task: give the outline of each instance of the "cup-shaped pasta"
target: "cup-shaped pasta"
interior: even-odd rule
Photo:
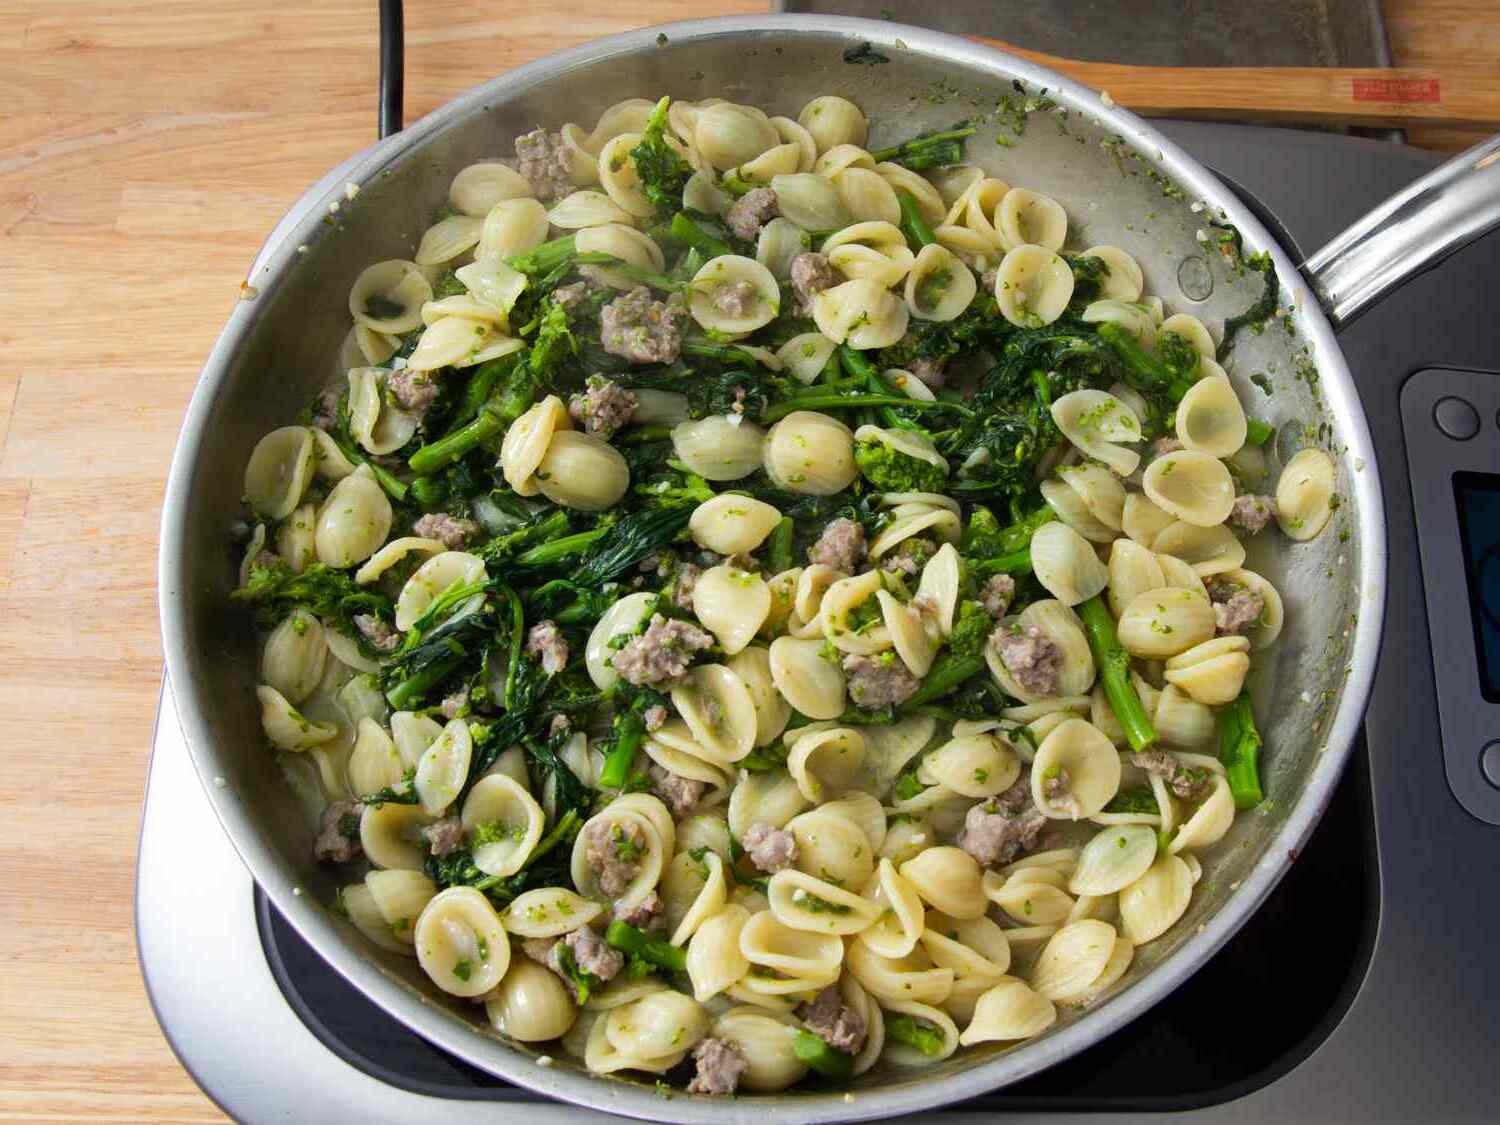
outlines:
[[[261,680],[275,689],[291,704],[300,703],[312,693],[322,678],[328,651],[324,628],[316,618],[304,609],[298,607],[269,634],[261,653]]]
[[[1238,697],[1250,665],[1250,641],[1244,636],[1227,635],[1204,642],[1169,659],[1166,664],[1165,679],[1199,702],[1209,706],[1222,706]]]
[[[771,505],[751,497],[733,494],[722,494],[697,505],[689,521],[689,531],[698,546],[725,556],[751,553],[757,550],[781,519],[781,513]]]
[[[1185,522],[1202,527],[1223,523],[1230,513],[1235,499],[1235,485],[1223,461],[1204,453],[1183,449],[1155,459],[1146,469],[1142,482],[1145,493],[1158,507]]]
[[[466,215],[483,218],[502,200],[529,197],[532,193],[531,186],[523,175],[507,164],[497,161],[488,161],[470,165],[461,170],[451,181],[448,195],[449,201],[454,208]]]
[[[760,1093],[773,1093],[790,1087],[807,1073],[807,1065],[798,1059],[794,1047],[797,1025],[790,1016],[776,1014],[761,1008],[741,1006],[726,1011],[714,1022],[711,1033],[714,1038],[727,1040],[735,1046],[746,1065],[739,1079],[739,1088]]]
[[[760,772],[742,772],[731,794],[728,809],[729,828],[734,838],[742,840],[752,825],[760,822],[775,828],[783,827],[811,804],[802,794],[796,782],[789,774],[780,771]]]
[[[1078,492],[1060,479],[1048,479],[1041,482],[1039,487],[1044,499],[1060,521],[1091,542],[1105,544],[1113,542],[1118,532],[1098,520]]]
[[[699,921],[688,942],[686,957],[686,970],[693,987],[693,996],[700,1003],[705,1003],[743,978],[751,966],[739,947],[740,934],[751,914],[739,904],[729,903]]]
[[[693,317],[704,329],[731,337],[743,336],[763,326],[776,316],[780,306],[780,289],[770,270],[752,258],[729,254],[710,259],[695,275],[691,283],[688,307]]]
[[[944,1003],[953,988],[954,974],[952,969],[936,967],[920,946],[904,957],[891,958],[880,955],[860,940],[849,945],[845,958],[848,970],[870,995],[886,1003],[909,1001],[930,1004]]]
[[[355,741],[346,767],[351,788],[356,796],[371,794],[400,781],[406,768],[390,737],[376,720],[362,717],[357,724]]]
[[[1278,525],[1289,538],[1298,541],[1310,540],[1320,533],[1329,521],[1337,503],[1335,488],[1336,470],[1332,459],[1322,449],[1308,448],[1300,451],[1285,465],[1278,479],[1275,493]]]
[[[525,253],[545,241],[550,226],[546,208],[533,198],[513,198],[498,202],[485,216],[475,252],[476,259],[503,259]]]
[[[940,636],[946,636],[951,632],[957,608],[959,591],[962,582],[959,555],[951,543],[944,543],[923,568],[917,591],[917,600],[924,608],[925,615],[936,627]]]
[[[855,823],[866,835],[874,849],[878,851],[886,833],[886,814],[879,800],[868,793],[862,792],[850,792],[843,797],[822,806],[821,811],[833,815],[843,816]]]
[[[725,565],[712,568],[702,574],[695,585],[692,594],[693,609],[701,624],[715,636],[726,654],[734,655],[744,649],[760,629],[770,612],[771,598],[769,587],[758,573]]]
[[[779,283],[789,278],[792,260],[809,248],[809,241],[805,232],[785,218],[777,216],[762,226],[756,241],[756,260],[768,269]]]
[[[1057,695],[1067,698],[1083,696],[1087,707],[1086,693],[1095,676],[1095,662],[1080,620],[1071,608],[1052,598],[1031,603],[1019,616],[1002,619],[1002,625],[1010,625],[1022,631],[1035,627],[1060,653],[1060,667]],[[1032,691],[1019,683],[1004,662],[997,644],[988,644],[986,648],[986,660],[994,679],[1008,695],[1027,703],[1037,703],[1048,697]]]
[[[433,820],[418,805],[388,803],[366,805],[360,819],[360,837],[362,850],[373,865],[386,869],[421,870],[427,855],[427,843],[420,832]]]
[[[658,797],[641,791],[616,797],[608,807],[614,811],[638,814],[651,823],[663,845],[663,857],[669,856],[676,851],[676,839],[675,822],[671,813]]]
[[[747,107],[724,102],[709,106],[697,115],[693,132],[693,146],[715,169],[726,171],[751,160],[778,144],[780,138],[775,129],[763,115],[757,115]]]
[[[296,509],[312,478],[316,463],[314,432],[305,427],[289,426],[272,431],[257,443],[246,466],[243,488],[246,499],[253,511],[273,520],[284,519]]]
[[[1119,538],[1112,543],[1108,567],[1109,581],[1107,591],[1108,602],[1112,613],[1117,617],[1122,615],[1126,606],[1139,594],[1166,586],[1166,581],[1160,564],[1152,551],[1131,539]]]
[[[1011,323],[1022,328],[1042,327],[1059,319],[1072,297],[1074,278],[1071,270],[1063,259],[1051,250],[1041,246],[1027,244],[1014,247],[1006,253],[997,270],[994,291],[999,312]]]
[[[1160,854],[1149,870],[1119,893],[1119,909],[1122,933],[1137,946],[1155,939],[1177,922],[1186,910],[1191,897],[1192,879],[1188,866],[1180,856],[1169,853]]]
[[[836,274],[846,278],[866,281],[882,289],[887,289],[901,284],[908,275],[915,259],[910,250],[903,246],[883,250],[858,242],[850,242],[827,249],[827,257]],[[858,223],[854,229],[858,227],[889,227],[891,223]]]
[[[413,944],[415,924],[427,904],[437,892],[436,884],[422,872],[406,869],[373,870],[366,875],[365,884],[377,909],[392,935],[407,945]]]
[[[785,927],[817,933],[848,935],[860,933],[875,921],[879,912],[875,903],[797,869],[786,869],[771,875],[767,891],[771,912]]]
[[[874,171],[858,167],[847,167],[832,177],[846,209],[856,221],[870,221],[899,222],[900,210],[894,190],[887,180]]]
[[[603,912],[603,906],[562,887],[545,887],[524,892],[510,903],[500,915],[507,932],[523,938],[548,938],[561,936],[591,922]]]
[[[1122,529],[1124,504],[1126,499],[1125,489],[1119,478],[1100,464],[1085,463],[1079,465],[1060,468],[1057,474],[1085,504],[1091,516],[1104,526],[1117,533]]]
[[[544,496],[558,505],[588,512],[604,511],[619,501],[629,486],[629,469],[624,457],[610,444],[593,435],[571,430],[554,432],[543,459],[534,476],[535,483]]]
[[[1011,188],[1002,199],[995,213],[995,225],[1004,248],[1008,250],[1025,245],[1036,245],[1053,252],[1060,250],[1067,237],[1068,217],[1062,206],[1050,197],[1023,188]]]
[[[1245,588],[1262,599],[1263,607],[1261,614],[1247,634],[1252,650],[1259,650],[1267,647],[1279,637],[1284,623],[1284,606],[1280,595],[1273,584],[1259,574],[1242,568],[1227,571],[1218,576],[1220,580]]]
[[[1120,248],[1110,245],[1098,245],[1085,250],[1079,257],[1086,258],[1096,258],[1103,262],[1107,271],[1098,284],[1100,297],[1131,302],[1138,300],[1143,290],[1144,281],[1142,269],[1132,256]]]
[[[368,585],[376,581],[409,554],[415,551],[429,557],[443,552],[446,547],[438,540],[416,537],[403,537],[387,543],[355,572],[355,581],[360,585]]]
[[[1056,1003],[1076,1002],[1099,980],[1110,960],[1119,935],[1113,926],[1096,918],[1072,922],[1062,927],[1049,939],[1039,955],[1031,973],[1030,986],[1039,994]]]
[[[512,961],[496,992],[485,999],[487,1018],[496,1030],[519,1042],[541,1042],[558,1038],[571,1028],[578,1015],[578,1010],[561,979],[551,971],[526,956]]]
[[[883,1058],[897,1065],[917,1067],[933,1065],[951,1056],[958,1049],[960,1036],[953,1019],[941,1009],[909,1000],[888,1000],[885,1006],[890,1013],[907,1016],[916,1022],[919,1029],[935,1033],[939,1039],[932,1047],[920,1049],[900,1042],[888,1042],[883,1053]]]
[[[487,875],[510,876],[520,869],[540,839],[547,820],[541,808],[529,792],[515,780],[505,774],[492,774],[480,779],[471,789],[462,808],[462,821],[476,867]]]
[[[815,381],[827,365],[837,345],[819,332],[807,332],[793,337],[777,349],[776,355],[782,362],[785,369],[804,385]]]
[[[944,222],[948,208],[937,188],[925,176],[892,162],[881,162],[873,169],[897,191],[906,191],[913,196],[920,212],[930,225],[938,225]]]
[[[844,943],[838,935],[792,928],[779,920],[770,910],[752,915],[741,929],[739,938],[740,952],[751,965],[750,974],[755,978],[758,969],[771,970],[775,976],[769,980],[763,977],[756,987],[774,995],[819,988],[836,980],[844,954]]]
[[[872,654],[891,648],[891,638],[878,613],[879,604],[874,598],[883,588],[883,579],[879,571],[869,571],[863,574],[834,581],[827,589],[820,602],[819,613],[825,638],[840,651],[859,654]]]
[[[416,923],[415,944],[419,964],[439,988],[454,995],[469,998],[484,995],[500,983],[510,965],[510,945],[500,919],[487,898],[473,887],[451,887],[439,893],[429,901]]]
[[[838,230],[848,225],[851,219],[835,184],[826,176],[809,172],[802,172],[798,174],[774,176],[771,186],[776,195],[781,216],[803,230]]]
[[[645,196],[631,151],[643,140],[640,133],[622,133],[605,142],[599,151],[596,166],[600,184],[610,199],[619,207],[637,218],[646,218],[654,213],[655,205]]]
[[[1009,744],[992,734],[982,733],[952,739],[926,755],[917,769],[917,779],[925,784],[938,784],[967,797],[982,798],[992,796],[1010,787],[1020,775],[1020,764]]]
[[[403,631],[409,629],[430,610],[435,602],[450,589],[467,587],[485,581],[486,574],[484,562],[477,555],[456,551],[445,551],[430,558],[416,570],[403,586],[397,601],[395,621],[397,628]],[[470,608],[466,603],[464,613]]]
[[[330,741],[339,735],[339,728],[332,723],[312,721],[305,717],[274,687],[260,685],[255,689],[260,706],[262,728],[268,740],[279,749],[294,751],[306,750]]]
[[[869,546],[869,557],[877,560],[907,539],[923,533],[947,542],[956,542],[960,539],[961,524],[958,516],[945,508],[936,508],[921,504],[899,505],[891,521]]]
[[[435,308],[430,304],[424,308],[437,318],[423,333],[407,361],[408,370],[419,373],[432,372],[446,366],[467,367],[524,347],[523,342],[506,337],[497,332],[493,325],[469,316],[439,315],[450,310]]]
[[[787,768],[805,797],[812,803],[821,802],[829,791],[847,787],[857,776],[864,759],[866,747],[863,735],[853,728],[836,727],[798,738],[787,756]],[[773,675],[776,661],[775,647],[779,640],[772,647]]]
[[[1156,337],[1156,323],[1150,311],[1138,302],[1131,302],[1106,298],[1092,302],[1085,309],[1081,317],[1085,323],[1102,324],[1116,324],[1131,332],[1142,347],[1149,350],[1153,347]]]
[[[369,889],[364,883],[347,885],[339,890],[336,901],[337,905],[364,937],[383,950],[408,956],[415,956],[415,951],[410,941],[403,940],[394,933],[391,925],[380,911]],[[409,934],[411,927],[409,923],[406,929]]]
[[[1062,603],[1070,607],[1099,594],[1108,584],[1108,570],[1099,560],[1089,542],[1064,523],[1050,522],[1037,529],[1031,541],[1032,564],[1037,580]]]
[[[611,1074],[626,1069],[662,1074],[681,1063],[688,1053],[686,1049],[674,1051],[655,1058],[645,1058],[620,1050],[611,1042],[607,1033],[608,1013],[599,1016],[590,1026],[583,1057],[585,1068],[595,1074]]]
[[[728,896],[724,860],[715,852],[709,851],[700,859],[686,852],[678,852],[665,867],[659,889],[664,908],[663,913],[672,945],[684,946],[701,925],[726,905]]]
[[[480,241],[481,221],[473,216],[458,214],[447,216],[431,226],[424,232],[413,261],[419,266],[441,266],[453,261],[473,248]]]
[[[548,212],[549,225],[566,230],[580,230],[595,226],[613,223],[631,224],[633,216],[603,192],[590,189],[583,189],[570,194],[556,203]]]
[[[645,98],[630,98],[611,105],[601,113],[592,132],[584,139],[582,147],[588,152],[597,154],[610,138],[628,132],[642,132],[657,103]],[[673,102],[671,106],[673,113],[669,119],[674,130],[678,130],[678,122],[682,116],[675,111],[692,109],[693,102]]]
[[[900,874],[892,858],[883,856],[875,873],[866,885],[865,896],[877,910],[874,921],[861,932],[858,940],[879,956],[894,959],[905,957],[914,950],[925,928],[925,914],[921,898],[912,882]]]
[[[1158,336],[1170,333],[1180,336],[1189,342],[1198,353],[1203,360],[1214,361],[1216,357],[1216,348],[1212,335],[1204,324],[1198,318],[1188,314],[1176,314],[1167,318],[1159,325]]]
[[[1007,977],[983,993],[976,1002],[974,1014],[959,1039],[960,1045],[967,1046],[994,1041],[1015,1041],[1034,1037],[1056,1023],[1056,1008],[1051,1000],[1035,991],[1022,980]]]
[[[349,310],[355,322],[375,331],[395,335],[411,331],[421,325],[420,312],[422,305],[433,298],[431,285],[422,269],[414,262],[396,259],[379,262],[368,267],[359,275],[350,291]]]
[[[898,865],[903,863],[934,842],[937,838],[935,830],[927,817],[919,813],[901,812],[892,817],[885,840],[880,849],[880,855]]]
[[[384,392],[388,373],[378,368],[358,368],[348,372],[349,393],[348,406],[350,431],[365,451],[378,455],[389,454],[407,444],[415,433],[420,419],[417,415],[402,410],[386,400]]]
[[[852,348],[863,350],[887,347],[900,340],[907,330],[910,314],[906,304],[878,282],[867,278],[857,278],[826,289],[816,295],[812,302],[813,319],[822,333],[837,343],[846,343]]]
[[[928,911],[922,939],[923,946],[936,965],[953,969],[957,978],[976,976],[994,979],[1006,973],[1010,966],[1011,952],[1005,932],[996,922],[986,916],[968,920],[955,919],[936,911]]]
[[[791,706],[776,689],[768,649],[759,645],[744,648],[726,661],[726,665],[743,683],[751,698],[756,720],[755,747],[767,746],[782,734],[790,718]]]
[[[575,244],[580,253],[604,253],[620,259],[629,265],[637,266],[647,270],[660,271],[664,265],[663,253],[649,235],[623,224],[606,224],[579,231],[575,238]],[[615,289],[628,290],[640,283],[621,271],[607,267],[593,267],[591,275],[594,280]]]
[[[1130,476],[1140,464],[1140,454],[1124,445],[1139,442],[1142,436],[1140,419],[1128,405],[1106,391],[1083,389],[1060,396],[1050,407],[1053,420],[1070,443],[1088,458],[1102,463],[1120,476]]]
[[[1141,593],[1132,598],[1119,618],[1117,630],[1122,646],[1133,655],[1148,659],[1168,659],[1212,638],[1215,632],[1215,617],[1213,608],[1207,597],[1199,591],[1174,587],[1164,587]]]
[[[1207,596],[1207,587],[1193,565],[1171,554],[1157,553],[1156,558],[1162,570],[1166,586],[1190,590]]]
[[[1022,869],[994,886],[986,885],[986,897],[997,905],[1014,922],[1025,925],[1055,925],[1067,920],[1075,904],[1073,898],[1067,894],[1062,885],[1066,880],[1062,873],[1052,869],[1037,867]]]
[[[1132,492],[1127,494],[1122,513],[1122,529],[1131,540],[1144,546],[1149,546],[1160,532],[1175,521],[1175,517],[1159,507],[1143,493]]]
[[[1245,559],[1246,553],[1244,546],[1224,524],[1203,527],[1179,520],[1160,532],[1150,546],[1159,557],[1170,556],[1187,563],[1200,578],[1239,568]]]
[[[875,869],[875,859],[868,837],[861,827],[847,817],[825,812],[820,808],[799,815],[788,821],[785,827],[797,843],[797,854],[794,863],[797,869],[849,888],[863,888]]]
[[[905,283],[905,299],[911,315],[919,319],[943,322],[953,320],[967,308],[977,291],[977,283],[972,272],[951,250],[935,243],[923,247],[916,257]]]
[[[647,995],[631,1004],[611,1009],[604,1017],[607,1038],[615,1049],[625,1055],[637,1058],[654,1059],[690,1049],[707,1033],[708,1016],[700,1004],[684,994],[673,990],[664,990]]]
[[[673,706],[686,722],[701,754],[711,761],[723,764],[739,761],[753,748],[758,728],[754,702],[743,681],[727,667],[719,664],[706,664],[691,668],[671,689]],[[761,611],[748,632],[739,626],[719,621],[726,634],[743,648],[765,615]],[[713,608],[712,618],[731,617],[731,607],[726,605],[722,614],[717,606],[705,605],[705,609]],[[754,576],[764,593],[764,581]],[[724,601],[731,595],[726,590]]]
[[[795,145],[799,153],[798,166],[792,171],[807,171],[812,169],[818,156],[817,143],[811,133],[797,121],[784,116],[772,116],[769,121],[783,143]]]
[[[293,573],[301,574],[316,558],[315,534],[316,522],[316,507],[312,504],[304,504],[293,511],[277,530],[275,550]]]
[[[628,854],[633,869],[623,891],[613,898],[616,904],[628,908],[640,902],[657,886],[666,862],[666,847],[661,835],[650,819],[635,809],[619,807],[617,801],[589,819],[574,841],[570,867],[574,883],[579,892],[592,899],[606,901],[611,898],[601,887],[596,863],[589,859],[590,846],[612,848],[623,861]]]
[[[808,101],[799,114],[797,120],[811,135],[821,153],[841,144],[864,145],[868,136],[868,122],[860,108],[849,100],[835,95],[823,95]]]
[[[318,559],[327,565],[340,568],[352,566],[370,557],[384,542],[390,530],[393,514],[391,504],[367,465],[337,483],[328,495],[318,513],[315,536]]]
[[[921,898],[932,907],[957,919],[973,919],[984,914],[989,904],[982,890],[980,867],[971,855],[955,847],[942,846],[927,849],[900,866],[900,873],[914,885]]]
[[[748,475],[762,466],[767,433],[754,423],[720,415],[713,415],[700,419],[681,423],[673,428],[671,435],[675,454],[691,470],[711,481],[733,481]]]
[[[1145,874],[1155,860],[1157,849],[1157,835],[1153,826],[1142,824],[1126,824],[1108,827],[1099,832],[1080,850],[1076,866],[1068,883],[1068,889],[1077,895],[1098,896],[1116,894]]]
[[[1086,720],[1074,718],[1066,720],[1053,729],[1039,744],[1032,766],[1031,785],[1033,800],[1039,811],[1050,818],[1080,820],[1098,814],[1119,790],[1121,771],[1120,757],[1106,736]]]
[[[876,591],[876,600],[880,608],[884,631],[901,661],[914,676],[924,677],[931,668],[937,654],[938,638],[935,630],[931,629],[919,607],[914,603],[902,603],[885,589]]]
[[[1168,684],[1159,696],[1152,714],[1154,724],[1161,740],[1165,745],[1188,749],[1203,748],[1211,745],[1216,736],[1216,728],[1212,712],[1208,707],[1194,700],[1175,685]]]
[[[414,786],[421,808],[430,816],[440,816],[456,798],[466,780],[472,753],[472,740],[467,723],[461,719],[453,719],[444,728],[442,733],[423,753],[416,767]]]
[[[682,202],[685,209],[699,211],[706,214],[723,216],[732,204],[732,198],[718,187],[708,173],[697,171],[692,174],[684,186]]]
[[[1245,444],[1247,424],[1243,407],[1226,374],[1221,369],[1195,382],[1178,404],[1176,411],[1176,433],[1184,448],[1219,458],[1229,457]]]
[[[827,415],[810,411],[795,411],[779,421],[771,428],[764,445],[764,464],[767,474],[778,487],[801,494],[825,496],[839,492],[852,483],[858,472],[854,457],[853,435],[846,425]]]

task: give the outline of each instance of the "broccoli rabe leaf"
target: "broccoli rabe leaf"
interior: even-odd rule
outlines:
[[[312,563],[300,575],[278,560],[252,563],[247,583],[232,593],[232,599],[253,607],[259,624],[266,628],[273,627],[298,607],[334,625],[339,631],[355,640],[367,656],[381,656],[354,623],[355,616],[370,615],[388,623],[394,621],[394,609],[390,599],[377,591],[358,586],[350,575],[321,563]]]
[[[662,97],[648,117],[639,142],[630,152],[642,193],[662,212],[672,211],[681,206],[683,189],[693,169],[668,140],[668,112],[671,102],[670,97]]]
[[[878,440],[862,440],[855,444],[855,460],[864,476],[872,486],[883,492],[940,492],[946,487],[947,473],[943,467],[897,450]]]

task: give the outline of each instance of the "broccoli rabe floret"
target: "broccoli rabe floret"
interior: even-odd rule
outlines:
[[[855,460],[866,479],[877,489],[887,492],[937,492],[944,488],[947,478],[947,471],[942,467],[894,449],[879,440],[864,440],[856,443]]]
[[[683,188],[693,171],[690,165],[667,141],[669,97],[662,97],[650,114],[642,131],[641,141],[630,151],[643,195],[660,210],[671,211],[681,206]]]

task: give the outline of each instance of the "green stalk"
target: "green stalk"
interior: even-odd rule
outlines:
[[[672,427],[664,424],[642,425],[625,431],[613,439],[616,445],[630,446],[646,444],[670,439]]]
[[[528,274],[544,274],[560,265],[577,252],[574,236],[568,235],[544,243],[525,253],[507,258],[507,264],[517,271]]]
[[[1119,642],[1113,618],[1100,596],[1096,595],[1075,607],[1084,625],[1105,692],[1114,715],[1120,723],[1133,750],[1138,753],[1148,750],[1158,739],[1151,719],[1147,714],[1130,677],[1130,658]]]
[[[497,383],[506,374],[510,372],[520,357],[520,353],[514,353],[485,363],[479,366],[465,387],[463,398],[455,414],[446,437],[452,434],[476,417],[490,399]]]
[[[457,461],[470,451],[502,434],[510,423],[487,405],[476,418],[461,428],[440,439],[417,450],[408,461],[410,469],[420,476],[427,476]]]
[[[577,253],[574,260],[576,264],[606,267],[634,280],[653,288],[670,291],[681,288],[683,284],[664,274],[638,266],[606,253],[600,252]]]
[[[683,972],[686,968],[685,952],[667,941],[649,936],[636,927],[622,921],[612,921],[606,932],[606,940],[609,945],[624,952],[636,955],[644,960],[673,972]]]
[[[386,698],[394,710],[404,710],[421,698],[433,687],[457,670],[468,657],[461,651],[446,659],[425,667],[387,692]]]
[[[553,564],[571,556],[581,554],[597,540],[604,536],[607,530],[602,528],[574,534],[543,543],[523,553],[515,559],[516,565],[525,567],[542,566]]]
[[[771,574],[779,574],[792,568],[793,564],[793,536],[794,526],[792,518],[783,516],[772,530],[767,540],[766,567]]]
[[[1044,504],[1041,508],[1010,525],[1001,531],[1000,538],[1002,549],[1012,553],[1028,548],[1036,529],[1057,519],[1056,514],[1050,506]]]
[[[1264,798],[1258,771],[1258,754],[1262,741],[1256,725],[1248,691],[1243,690],[1238,697],[1220,711],[1219,756],[1225,767],[1227,780],[1237,809],[1245,810],[1257,806]]]
[[[866,389],[873,395],[893,395],[892,389],[886,382],[880,370],[858,351],[844,344],[837,351],[840,363],[851,376],[863,379]],[[898,414],[893,407],[882,407],[878,412],[884,425],[889,428],[921,430],[919,426]]]
[[[952,129],[917,136],[899,144],[870,153],[876,162],[894,162],[915,170],[959,162],[962,155],[962,141],[977,131],[975,126],[959,125]]]
[[[599,775],[598,789],[617,789],[624,784],[636,754],[644,738],[645,726],[640,716],[634,711],[624,711],[616,721],[614,744],[607,755]]]
[[[969,567],[974,578],[983,578],[1003,573],[1018,577],[1032,573],[1032,564],[1029,545],[1020,549],[1003,555],[981,560],[970,560]]]
[[[1276,428],[1266,421],[1252,417],[1247,417],[1247,444],[1255,446],[1263,446],[1275,436]]]
[[[732,254],[732,248],[706,231],[684,212],[680,211],[673,215],[669,228],[671,235],[691,247],[697,249],[708,258]]]
[[[958,404],[940,400],[922,401],[903,396],[870,394],[860,395],[827,394],[827,387],[819,386],[819,394],[799,396],[774,405],[765,412],[764,419],[766,423],[774,422],[798,410],[858,409],[883,406],[896,406],[921,412],[932,411],[950,411],[967,418],[975,417],[973,410]]]
[[[887,1039],[910,1046],[931,1057],[938,1057],[943,1052],[944,1038],[940,1031],[920,1022],[913,1016],[903,1013],[887,1013],[885,1020],[885,1034]]]
[[[944,651],[937,658],[915,693],[902,704],[900,710],[904,713],[940,698],[954,690],[973,676],[985,669],[986,663],[982,654],[970,656],[956,654],[951,651]]]
[[[847,1081],[852,1075],[853,1057],[832,1047],[821,1037],[804,1029],[800,1029],[794,1034],[793,1045],[795,1057],[810,1069],[834,1081]]]
[[[902,189],[896,192],[901,215],[900,222],[901,229],[906,235],[909,245],[914,252],[920,251],[923,247],[936,243],[937,238],[922,214],[918,202],[909,191]]]

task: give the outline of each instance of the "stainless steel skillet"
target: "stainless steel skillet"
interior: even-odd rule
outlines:
[[[255,295],[238,305],[208,361],[185,420],[165,499],[159,576],[164,645],[178,713],[207,795],[258,884],[329,963],[395,1017],[444,1049],[515,1083],[583,1105],[644,1118],[712,1122],[803,1122],[893,1117],[1001,1087],[1071,1055],[1123,1025],[1193,972],[1263,901],[1319,817],[1352,745],[1371,683],[1383,608],[1385,531],[1377,466],[1356,388],[1334,333],[1396,285],[1500,222],[1500,140],[1463,155],[1417,184],[1298,267],[1230,191],[1185,153],[1106,97],[1028,63],[947,36],[883,22],[779,16],[703,21],[629,33],[548,57],[480,87],[330,173],[279,225],[248,278]],[[606,106],[627,96],[727,97],[792,114],[815,94],[840,93],[865,107],[876,145],[1042,94],[1053,104],[1030,115],[1013,148],[993,143],[999,123],[970,145],[971,159],[1065,204],[1077,246],[1116,243],[1142,262],[1149,291],[1213,324],[1248,307],[1259,293],[1259,277],[1238,273],[1201,239],[1211,217],[1237,226],[1248,250],[1270,252],[1291,314],[1239,342],[1228,365],[1247,402],[1280,427],[1279,454],[1315,441],[1336,453],[1343,506],[1330,530],[1308,545],[1268,539],[1250,565],[1272,579],[1286,598],[1288,626],[1261,683],[1269,802],[1240,821],[1215,856],[1182,924],[1144,950],[1115,994],[1024,1046],[967,1051],[923,1072],[879,1068],[842,1093],[663,1101],[648,1085],[592,1077],[561,1060],[549,1067],[477,1027],[469,1010],[435,994],[412,962],[380,955],[324,908],[335,887],[311,859],[311,830],[263,746],[254,700],[254,641],[226,597],[235,580],[226,531],[239,512],[242,469],[256,439],[287,420],[329,376],[346,326],[348,285],[369,261],[409,255],[454,171],[479,158],[508,154],[511,138],[539,123],[590,122]],[[1266,375],[1276,391],[1268,398],[1248,380]]]

